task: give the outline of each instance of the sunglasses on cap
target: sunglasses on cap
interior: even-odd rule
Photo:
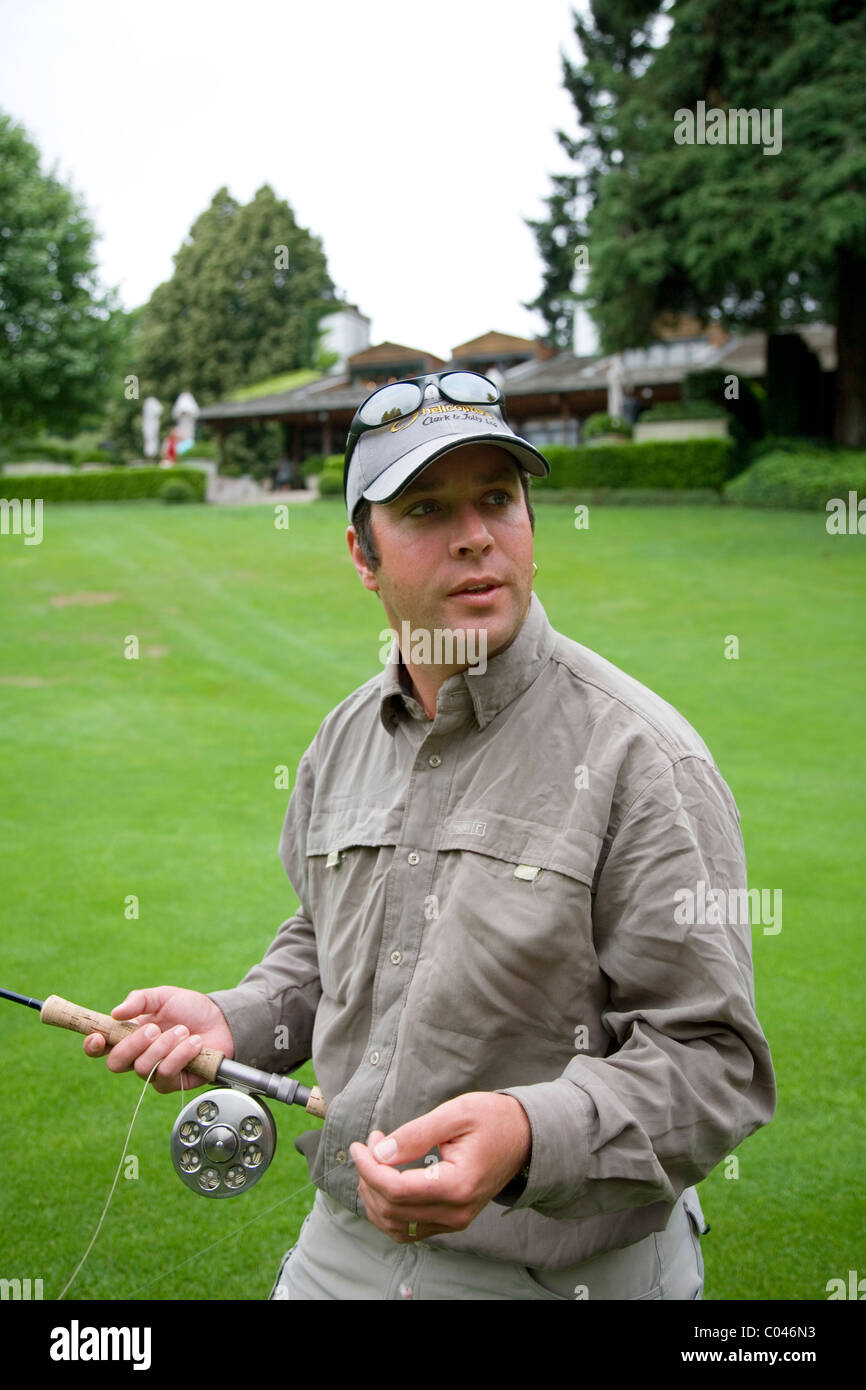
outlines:
[[[503,394],[497,385],[486,377],[472,372],[454,370],[435,373],[391,383],[377,389],[359,406],[351,423],[347,439],[344,472],[344,494],[352,454],[359,437],[366,431],[375,429],[410,416],[421,407],[427,386],[435,383],[441,397],[455,404],[468,405],[497,405],[507,423]]]

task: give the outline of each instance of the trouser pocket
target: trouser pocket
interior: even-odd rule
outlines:
[[[695,1300],[702,1300],[705,1276],[703,1253],[701,1247],[701,1237],[711,1229],[705,1219],[696,1189],[692,1187],[685,1190],[682,1196],[683,1209],[688,1219],[688,1230],[693,1250],[696,1269],[696,1291],[690,1296]]]
[[[305,1219],[299,1232],[298,1239],[283,1257],[274,1283],[268,1297],[268,1301],[280,1301],[289,1299],[287,1272],[289,1263],[299,1243],[305,1227],[310,1219],[311,1212]]]

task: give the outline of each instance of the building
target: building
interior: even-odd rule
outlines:
[[[199,421],[216,429],[222,447],[227,432],[234,426],[278,422],[283,426],[286,458],[297,465],[309,456],[342,453],[354,411],[370,392],[387,382],[443,370],[473,370],[492,377],[505,393],[508,418],[513,429],[537,445],[580,442],[580,424],[591,414],[607,411],[615,379],[623,397],[623,415],[633,420],[650,405],[681,400],[682,379],[691,371],[718,370],[760,381],[766,375],[766,336],[758,332],[731,338],[715,325],[705,329],[696,321],[682,319],[659,325],[659,340],[648,347],[609,356],[577,357],[569,351],[556,352],[541,343],[492,330],[453,349],[449,363],[423,350],[387,341],[349,353],[341,367],[290,391],[234,402],[222,402],[201,409]],[[819,358],[823,371],[836,370],[835,328],[811,323],[797,330]]]

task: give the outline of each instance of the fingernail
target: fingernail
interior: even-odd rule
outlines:
[[[160,1030],[158,1026],[152,1023],[145,1026],[144,1032],[146,1038],[153,1039],[159,1036]]]
[[[185,1025],[179,1025],[175,1027],[174,1032],[175,1036],[179,1039],[185,1038],[188,1034],[188,1030]]]
[[[394,1139],[389,1138],[381,1142],[375,1147],[374,1152],[375,1156],[381,1161],[386,1162],[390,1160],[395,1156],[398,1146]]]
[[[188,1041],[192,1044],[201,1047],[201,1037],[198,1035],[191,1035]]]

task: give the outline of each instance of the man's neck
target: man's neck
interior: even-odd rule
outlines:
[[[410,695],[422,706],[429,721],[435,718],[439,688],[453,675],[466,669],[468,665],[445,667],[423,666],[414,666],[409,662],[402,660],[401,681]]]

